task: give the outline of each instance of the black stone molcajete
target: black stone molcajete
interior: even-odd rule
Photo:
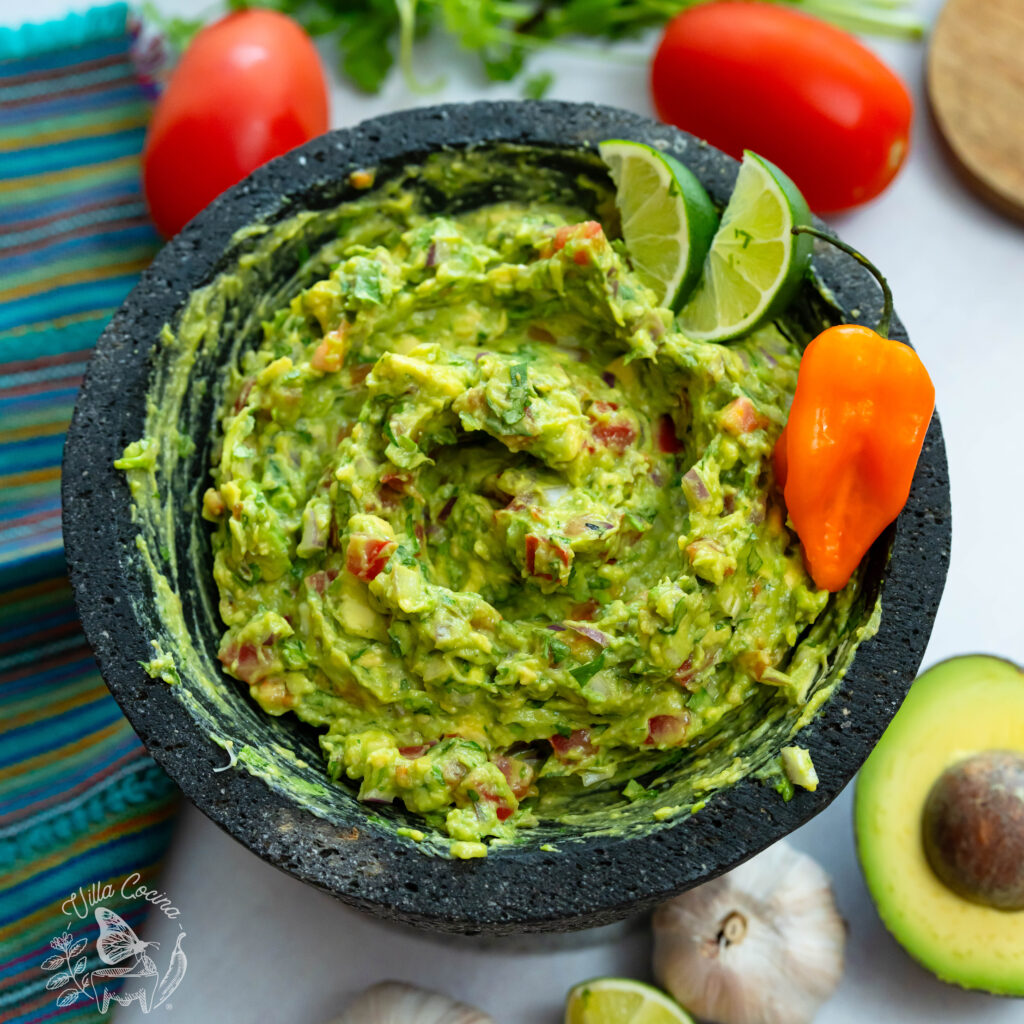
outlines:
[[[881,628],[858,652],[842,684],[799,739],[813,754],[822,784],[785,803],[768,787],[749,779],[715,793],[703,810],[688,819],[630,827],[616,835],[596,828],[545,829],[484,859],[463,862],[424,854],[394,826],[414,822],[399,808],[367,809],[340,783],[328,811],[315,815],[289,791],[289,779],[274,787],[240,767],[222,772],[227,758],[175,693],[187,691],[150,677],[139,664],[153,657],[150,642],[158,617],[149,584],[138,566],[129,490],[123,475],[112,466],[126,444],[142,435],[146,393],[160,350],[157,340],[164,323],[173,323],[191,293],[228,266],[232,236],[241,227],[335,204],[351,195],[348,172],[363,167],[395,168],[439,149],[507,143],[591,152],[604,137],[627,137],[666,148],[693,169],[719,204],[727,198],[738,167],[733,160],[683,133],[630,113],[588,105],[501,102],[427,108],[391,115],[324,136],[262,168],[216,201],[163,250],[102,335],[80,395],[65,452],[63,486],[65,543],[81,617],[108,685],[151,753],[202,811],[264,860],[374,915],[440,931],[499,934],[527,931],[562,931],[606,924],[718,875],[774,842],[825,808],[853,776],[896,711],[918,669],[945,580],[950,542],[950,511],[946,460],[938,417],[932,420],[906,509],[868,555],[867,590],[882,597]],[[276,743],[301,755],[308,778],[325,776],[313,733],[292,721],[264,716],[233,680],[222,681],[236,734],[259,751]],[[814,270],[845,318],[872,324],[879,307],[875,284],[854,262],[819,245]],[[204,489],[215,411],[207,404],[207,420],[180,424],[198,442],[181,508]],[[208,588],[209,540],[197,516],[185,513],[174,542],[182,552],[196,549],[196,593]],[[185,608],[194,644],[214,666],[221,624],[204,608]]]

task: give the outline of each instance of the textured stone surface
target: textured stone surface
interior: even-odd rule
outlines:
[[[133,609],[133,599],[146,600],[145,584],[129,560],[135,537],[125,480],[111,465],[127,442],[140,436],[154,341],[195,287],[210,280],[220,267],[232,233],[254,220],[279,218],[306,207],[324,208],[348,196],[347,173],[357,167],[413,162],[436,149],[497,141],[591,148],[602,138],[625,137],[664,146],[691,167],[719,203],[728,198],[737,163],[681,132],[627,112],[587,105],[501,102],[447,106],[399,113],[331,133],[268,165],[218,199],[162,251],[105,332],[90,365],[67,441],[63,478],[64,528],[69,566],[84,626],[108,685],[153,755],[207,816],[268,862],[372,914],[439,931],[500,934],[522,931],[560,931],[609,923],[727,870],[783,836],[825,808],[855,774],[901,702],[919,667],[944,583],[949,558],[950,516],[947,468],[939,420],[932,421],[907,508],[870,553],[869,581],[881,590],[884,610],[880,632],[861,647],[841,687],[799,741],[810,748],[822,782],[815,794],[801,791],[787,804],[765,786],[747,780],[717,794],[699,814],[675,825],[619,836],[568,836],[559,853],[543,852],[537,842],[498,851],[486,860],[461,862],[426,856],[367,817],[367,811],[339,786],[337,813],[319,818],[244,770],[222,771],[225,753],[205,736],[166,684],[151,679],[138,664],[150,655],[148,630]],[[872,323],[878,311],[877,289],[859,266],[818,245],[814,269],[850,319]],[[300,726],[263,715],[239,695],[252,743],[273,736],[315,757],[315,745]],[[216,623],[206,623],[195,642],[217,649]]]

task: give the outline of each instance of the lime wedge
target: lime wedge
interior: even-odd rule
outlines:
[[[618,978],[600,978],[577,985],[568,994],[566,1007],[565,1024],[694,1024],[692,1017],[677,1003],[658,989],[634,980]]]
[[[808,235],[791,235],[792,226],[812,223],[808,206],[794,183],[774,164],[746,150],[732,194],[705,260],[699,284],[678,316],[679,327],[695,340],[723,342],[747,333],[781,313],[792,298],[808,271],[813,241]]]
[[[660,304],[675,309],[685,300],[699,279],[702,266],[718,223],[717,213],[707,193],[691,171],[674,158],[647,145],[626,140],[606,140],[599,145],[599,151],[616,186],[616,204],[620,213],[623,239],[635,269],[645,283],[655,291]]]

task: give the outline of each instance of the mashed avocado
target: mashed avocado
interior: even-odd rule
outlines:
[[[800,350],[776,325],[729,346],[692,342],[632,271],[612,224],[588,220],[566,202],[498,203],[453,216],[433,216],[398,186],[351,203],[324,274],[266,319],[260,344],[243,353],[226,389],[204,515],[215,523],[215,576],[225,625],[219,658],[268,714],[291,713],[318,729],[331,774],[359,781],[362,801],[403,803],[457,842],[476,843],[533,823],[545,792],[624,787],[631,801],[645,792],[637,779],[662,767],[767,687],[801,705],[820,675],[831,639],[792,650],[827,604],[806,573],[773,480],[770,455],[795,386]]]
[[[391,836],[424,855],[479,857],[511,843],[558,851],[596,835],[626,836],[668,827],[747,775],[792,794],[779,757],[835,691],[859,644],[878,627],[878,593],[860,571],[837,595],[814,590],[786,521],[768,457],[788,410],[803,342],[834,321],[835,307],[810,284],[779,322],[729,346],[693,343],[632,273],[618,232],[611,185],[596,155],[507,146],[433,153],[423,163],[377,167],[372,188],[318,196],[319,207],[285,211],[237,231],[209,278],[193,290],[153,345],[143,433],[118,462],[131,488],[137,548],[127,555],[144,584],[131,610],[153,641],[146,671],[169,684],[200,730],[229,755],[225,770],[246,771],[348,835]],[[275,724],[225,678],[237,677]],[[377,810],[352,808],[351,786]]]

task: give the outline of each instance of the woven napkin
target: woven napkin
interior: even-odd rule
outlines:
[[[125,4],[114,4],[47,24],[0,30],[0,1021],[106,1020],[101,1002],[119,991],[123,976],[144,970],[144,915],[149,905],[137,890],[156,889],[156,872],[169,840],[178,791],[146,753],[104,685],[80,630],[64,568],[60,531],[59,478],[64,434],[90,351],[107,321],[159,246],[140,193],[139,158],[153,92],[131,58],[135,36]]]

